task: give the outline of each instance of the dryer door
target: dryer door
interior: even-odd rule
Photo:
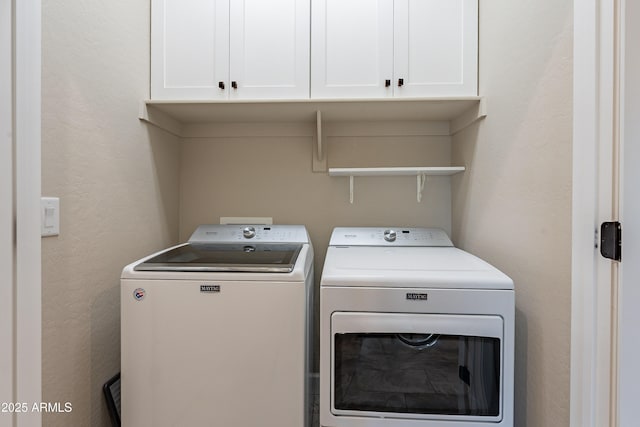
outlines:
[[[364,417],[499,422],[502,418],[503,320],[500,316],[478,315],[443,315],[431,314],[335,312],[331,319],[332,340],[331,375],[331,410],[334,415]]]

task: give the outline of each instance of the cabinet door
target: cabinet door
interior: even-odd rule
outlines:
[[[477,96],[477,70],[478,8],[477,0],[395,0],[394,22],[394,96],[399,97],[448,96]],[[399,87],[398,80],[403,78],[403,84]]]
[[[310,0],[232,0],[230,8],[230,80],[232,87],[229,95],[230,99],[301,98],[309,98],[309,48],[310,26]]]
[[[312,0],[312,77],[311,98],[350,98],[385,97],[392,96],[393,90],[392,86],[386,87],[384,81],[393,79],[393,0]]]
[[[229,0],[152,0],[151,37],[151,99],[222,99],[227,98],[229,38]],[[220,81],[225,85],[225,89],[218,88]]]

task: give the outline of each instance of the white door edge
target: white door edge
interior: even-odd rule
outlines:
[[[585,0],[574,2],[574,76],[573,167],[572,242],[572,308],[570,426],[575,427],[598,427],[615,425],[616,355],[616,323],[611,321],[617,316],[616,296],[617,292],[617,264],[600,256],[597,242],[600,224],[605,221],[612,221],[617,213],[614,203],[614,144],[617,118],[615,85],[617,81],[617,68],[614,62],[617,0]]]

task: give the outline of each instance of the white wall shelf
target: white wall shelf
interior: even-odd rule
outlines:
[[[389,167],[367,168],[329,168],[328,172],[330,176],[349,176],[350,203],[353,203],[354,197],[354,177],[371,176],[416,176],[416,198],[418,203],[422,201],[422,196],[427,176],[450,176],[465,171],[465,167],[461,166],[454,166],[450,167]]]
[[[401,176],[430,175],[453,175],[465,171],[465,167],[461,166],[456,166],[452,167],[389,167],[367,168],[329,168],[329,176]]]

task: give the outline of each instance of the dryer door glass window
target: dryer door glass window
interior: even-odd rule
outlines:
[[[335,409],[346,410],[422,414],[494,416],[499,416],[500,388],[500,342],[498,338],[431,334],[416,334],[349,333],[335,335],[335,374],[334,383]]]
[[[338,415],[357,415],[379,417],[446,419],[476,419],[492,423],[502,419],[502,355],[503,321],[499,316],[334,312],[331,322],[333,347],[332,353],[332,411]]]

